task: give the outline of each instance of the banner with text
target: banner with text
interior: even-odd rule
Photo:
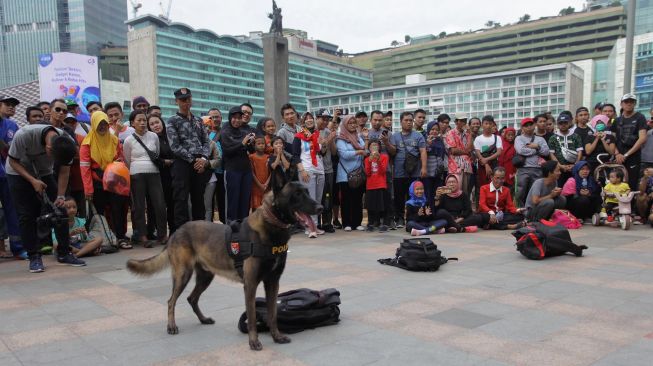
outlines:
[[[100,101],[100,88],[97,57],[65,52],[59,53],[43,54],[39,55],[39,66],[38,70],[40,91],[40,99],[46,101],[61,98],[66,100],[69,106],[73,104],[79,105],[75,112],[79,121],[90,122],[90,117],[86,108],[86,104],[92,101]]]

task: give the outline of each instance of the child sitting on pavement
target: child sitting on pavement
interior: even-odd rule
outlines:
[[[69,220],[69,227],[70,247],[73,254],[77,257],[81,257],[100,254],[101,247],[103,240],[101,237],[94,238],[89,236],[85,227],[86,220],[82,218],[77,217],[77,206],[76,202],[72,197],[67,197],[65,203],[65,207]],[[52,237],[55,252],[57,247],[57,240],[53,230]]]

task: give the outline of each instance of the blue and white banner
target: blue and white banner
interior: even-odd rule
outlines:
[[[635,85],[636,90],[644,88],[649,88],[653,87],[653,74],[651,75],[642,75],[636,76],[636,80]]]
[[[79,105],[76,118],[80,121],[90,122],[90,117],[85,107],[90,101],[100,101],[100,88],[97,57],[65,52],[59,53],[43,54],[39,55],[39,65],[38,69],[40,90],[40,100],[49,101],[59,98],[74,102]]]

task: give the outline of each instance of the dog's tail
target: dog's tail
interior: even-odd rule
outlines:
[[[150,276],[156,273],[161,271],[169,265],[169,259],[167,249],[164,249],[162,252],[155,256],[145,259],[141,260],[131,259],[127,261],[127,269],[134,274],[141,276]]]

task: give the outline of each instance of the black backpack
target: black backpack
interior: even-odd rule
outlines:
[[[278,295],[277,304],[277,325],[280,331],[284,333],[291,334],[300,332],[306,329],[313,329],[317,327],[332,325],[339,322],[339,315],[340,293],[335,289],[331,288],[319,291],[303,288],[282,293]],[[269,331],[267,304],[265,298],[259,298],[256,298],[256,326],[258,332],[262,332]],[[239,319],[238,328],[243,333],[248,333],[247,326],[247,316],[245,311]]]
[[[446,263],[450,260],[457,260],[457,258],[447,258],[443,256],[441,252],[433,242],[428,238],[411,238],[409,239],[404,239],[397,250],[395,258],[379,259],[378,263],[394,266],[412,271],[437,271],[441,265]]]
[[[560,256],[569,252],[579,257],[583,255],[582,251],[588,247],[584,245],[576,245],[571,239],[568,229],[560,225],[556,224],[552,225],[547,223],[537,222],[533,222],[513,232],[512,235],[517,239],[516,248],[520,253],[529,259],[538,260],[543,259],[547,257]]]

